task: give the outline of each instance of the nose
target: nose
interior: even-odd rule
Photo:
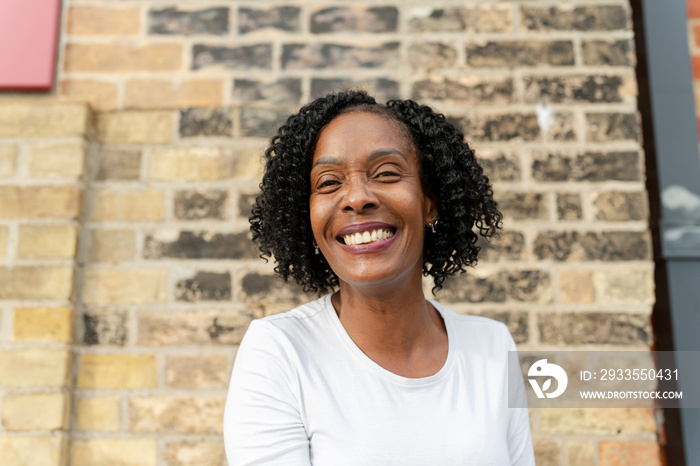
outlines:
[[[368,209],[379,207],[379,200],[375,193],[372,191],[369,180],[354,178],[348,182],[346,195],[344,201],[343,211],[360,213]]]

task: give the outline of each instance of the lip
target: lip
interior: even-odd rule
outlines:
[[[387,239],[377,241],[370,243],[355,245],[349,245],[339,242],[338,243],[345,251],[357,254],[360,253],[371,253],[380,251],[385,249],[389,247],[396,239],[399,234],[398,229],[393,236]]]
[[[382,222],[364,222],[366,223],[355,224],[347,226],[343,228],[336,233],[336,238],[342,236],[354,233],[367,231],[377,229],[386,229],[390,228],[394,230],[398,230],[394,225]]]

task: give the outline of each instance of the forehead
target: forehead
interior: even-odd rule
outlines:
[[[333,119],[320,133],[313,157],[314,161],[319,157],[326,155],[334,155],[338,156],[347,154],[366,155],[361,153],[380,148],[391,148],[398,149],[408,157],[410,153],[416,156],[412,141],[400,123],[389,118],[375,113],[364,111],[355,111],[348,113],[342,114]]]

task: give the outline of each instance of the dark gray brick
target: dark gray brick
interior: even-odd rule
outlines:
[[[331,33],[340,32],[377,33],[394,32],[397,30],[398,18],[398,11],[396,7],[371,7],[367,8],[366,7],[332,7],[313,12],[311,16],[310,29],[312,33]]]
[[[648,215],[646,197],[644,193],[640,192],[609,191],[605,192],[597,193],[594,200],[594,204],[597,210],[596,215],[596,219],[607,221],[633,221],[646,219]]]
[[[495,196],[498,202],[498,207],[504,216],[504,221],[513,220],[545,220],[549,218],[547,197],[542,193],[528,192],[521,192],[507,191],[505,192],[498,192]]]
[[[126,343],[127,334],[126,325],[127,319],[125,311],[111,311],[107,312],[101,311],[91,311],[83,315],[83,321],[85,330],[84,337],[84,343],[88,345],[113,345],[122,346]]]
[[[189,302],[204,301],[227,301],[231,299],[231,276],[229,272],[219,272],[197,271],[194,277],[179,281],[176,286],[175,293],[176,300]]]
[[[577,102],[596,103],[614,103],[623,101],[623,88],[627,81],[619,76],[597,76],[585,75],[583,76],[548,76],[528,77],[524,78],[526,100],[531,101],[543,100],[548,102],[559,103]]]
[[[513,154],[507,154],[501,153],[488,157],[484,157],[477,153],[477,159],[479,163],[483,168],[485,173],[491,181],[515,181],[521,178],[521,173],[520,156]]]
[[[302,93],[301,83],[301,79],[297,78],[282,78],[274,80],[266,79],[253,80],[245,79],[235,79],[233,87],[232,96],[234,104],[238,105],[242,105],[254,103],[263,103],[289,105],[295,105],[300,102]]]
[[[545,7],[525,6],[521,7],[522,24],[529,30],[546,31],[552,30],[601,31],[623,30],[628,29],[628,13],[622,6],[589,6],[573,7],[563,5],[559,7]]]
[[[539,270],[514,270],[494,273],[486,277],[475,277],[468,273],[453,277],[447,280],[443,289],[437,293],[438,298],[448,302],[469,302],[473,303],[486,302],[505,302],[509,301],[522,302],[538,302],[543,303],[550,302],[552,298],[551,278],[547,272]]]
[[[292,112],[290,108],[270,108],[244,107],[241,111],[241,135],[245,137],[263,137],[268,138],[273,134],[275,134],[277,130]]]
[[[228,137],[232,136],[232,130],[231,109],[227,108],[219,108],[215,109],[207,108],[192,108],[180,110],[180,117],[179,132],[181,137],[213,136]]]
[[[486,263],[501,261],[521,260],[525,251],[525,238],[523,234],[519,232],[509,231],[502,231],[496,237],[487,241],[480,238],[477,244],[480,248],[479,255],[479,261]]]
[[[436,77],[415,82],[412,87],[412,98],[419,100],[443,100],[471,104],[485,103],[502,104],[512,102],[514,95],[514,88],[513,79],[508,77],[491,77],[483,79],[453,79],[446,77]]]
[[[538,181],[640,181],[642,176],[639,164],[639,154],[633,151],[628,152],[589,152],[581,154],[553,153],[544,153],[534,154],[532,168],[533,178]]]
[[[646,232],[630,231],[595,232],[582,232],[572,231],[566,232],[553,231],[539,233],[534,242],[534,252],[537,258],[541,260],[570,261],[623,261],[646,260],[651,259],[649,239]]]
[[[577,193],[557,193],[557,215],[559,220],[580,220],[582,217],[582,211],[580,195]]]
[[[287,32],[299,32],[300,28],[300,8],[296,7],[280,7],[260,9],[248,8],[241,7],[238,14],[239,32],[243,34],[265,30],[277,30]]]
[[[224,190],[186,190],[176,192],[175,197],[175,217],[179,219],[188,220],[194,220],[211,218],[214,219],[221,219],[225,218],[225,212],[228,193]]]
[[[160,259],[164,258],[185,259],[237,259],[256,258],[258,254],[254,245],[246,232],[236,233],[215,233],[200,231],[180,231],[177,238],[173,240],[164,240],[162,234],[148,234],[145,239],[144,254],[145,259]]]
[[[311,97],[314,98],[333,92],[354,88],[360,88],[365,90],[376,98],[379,102],[385,102],[392,99],[400,98],[400,86],[399,82],[394,80],[383,78],[360,80],[355,80],[348,78],[314,78],[311,82]]]
[[[239,196],[238,207],[239,216],[247,219],[251,216],[252,210],[253,205],[258,194],[244,193]]]
[[[289,70],[334,68],[339,69],[368,68],[389,68],[399,66],[399,42],[390,42],[375,46],[364,47],[336,44],[319,43],[301,44],[284,44],[282,52],[282,67]]]
[[[527,312],[521,311],[505,311],[485,310],[487,311],[480,312],[479,315],[501,322],[507,326],[516,344],[517,343],[523,343],[527,341],[529,337],[529,324]]]
[[[223,35],[228,33],[229,29],[229,9],[224,7],[190,11],[179,10],[176,8],[171,7],[159,10],[151,10],[148,15],[149,33],[154,34],[177,35],[192,35],[196,34],[217,35]]]
[[[523,66],[551,65],[556,66],[572,66],[575,62],[574,58],[573,43],[569,41],[491,41],[483,43],[471,43],[466,46],[466,58],[468,66],[479,67],[507,67],[512,68]]]
[[[640,127],[636,114],[630,113],[590,113],[586,114],[587,128],[587,140],[595,142],[603,142],[617,140],[623,140],[640,141]]]
[[[504,113],[506,114],[493,114],[487,115],[481,114],[469,116],[455,117],[448,117],[449,121],[462,130],[467,140],[478,142],[522,140],[525,141],[532,141],[540,139],[541,136],[536,114]]]
[[[546,344],[569,345],[599,344],[606,345],[641,345],[648,346],[651,342],[651,330],[649,316],[644,314],[611,313],[591,312],[577,312],[575,313],[543,313],[538,315],[538,329],[540,342]]]
[[[272,65],[272,44],[259,44],[234,47],[216,46],[200,44],[196,44],[193,48],[192,70],[196,70],[204,68],[217,67],[245,71],[254,69],[265,70],[271,69]]]
[[[582,54],[584,65],[601,66],[623,66],[628,67],[634,65],[636,60],[633,40],[624,39],[622,40],[586,40],[582,41]]]
[[[512,31],[513,25],[512,10],[506,5],[482,5],[476,5],[455,7],[435,8],[431,10],[421,9],[412,11],[409,21],[409,31],[414,32],[493,32]]]

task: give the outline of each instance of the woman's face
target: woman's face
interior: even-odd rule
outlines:
[[[372,286],[385,286],[392,283],[404,285],[411,274],[421,277],[424,237],[426,224],[436,217],[434,202],[422,188],[420,178],[420,163],[412,143],[394,122],[373,113],[356,111],[335,117],[321,132],[313,156],[311,175],[310,216],[314,237],[328,263],[341,281],[357,287]]]

